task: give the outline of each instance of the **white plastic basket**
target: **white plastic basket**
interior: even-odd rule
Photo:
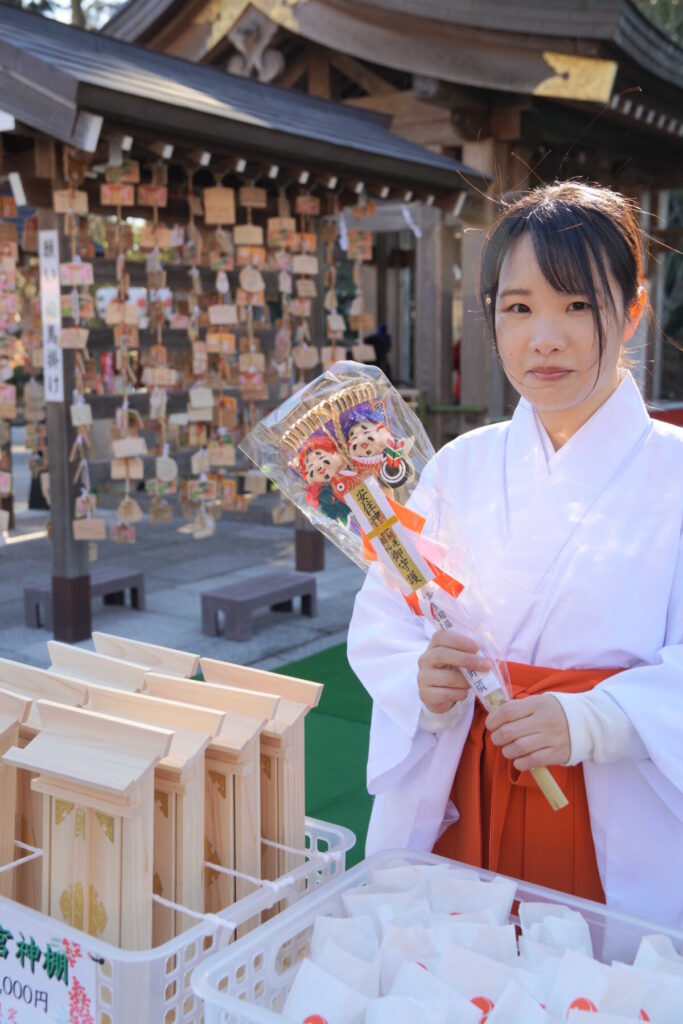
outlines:
[[[226,950],[212,957],[193,972],[192,985],[205,1007],[204,1024],[282,1024],[281,1011],[301,961],[309,954],[314,921],[320,915],[346,916],[342,896],[345,891],[364,883],[373,869],[399,863],[422,864],[456,863],[431,854],[414,851],[392,851],[377,854],[360,863],[320,891],[312,893],[280,915],[237,941]],[[581,912],[590,927],[595,957],[606,962],[616,959],[632,962],[642,937],[654,933],[669,936],[679,950],[683,951],[683,931],[668,928],[647,920],[608,910],[604,905],[517,880],[516,900],[560,903]],[[488,871],[469,868],[481,879],[498,877]],[[514,915],[510,921],[519,923]]]
[[[191,973],[208,958],[230,943],[238,926],[252,919],[262,911],[275,907],[288,908],[305,894],[337,878],[345,869],[345,855],[355,844],[355,834],[345,827],[306,817],[306,851],[292,851],[300,855],[302,863],[273,882],[263,882],[251,893],[218,914],[200,915],[198,924],[161,946],[142,951],[121,950],[60,922],[59,935],[70,941],[80,943],[97,963],[97,989],[93,1017],[95,1024],[200,1024],[203,1009],[201,999],[192,991]],[[41,913],[0,896],[0,921],[3,910],[10,907],[15,915],[19,914],[26,935],[52,920]]]

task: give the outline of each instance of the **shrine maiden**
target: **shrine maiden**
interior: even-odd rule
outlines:
[[[612,907],[683,927],[683,430],[651,420],[622,357],[645,307],[636,216],[625,198],[606,189],[565,182],[536,190],[509,208],[489,234],[482,259],[482,304],[504,372],[521,397],[511,421],[471,431],[445,446],[428,465],[410,503],[429,520],[446,501],[454,533],[464,542],[500,653],[506,661],[516,699],[488,715],[474,700],[459,667],[485,669],[488,665],[474,638],[432,629],[371,571],[356,601],[348,642],[350,663],[374,700],[368,766],[368,788],[375,797],[366,850],[409,848],[429,850],[608,903]],[[571,801],[567,809],[552,811],[526,769],[547,765]]]

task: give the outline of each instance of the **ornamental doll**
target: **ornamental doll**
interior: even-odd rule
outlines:
[[[393,437],[381,412],[369,406],[350,410],[344,424],[344,433],[349,454],[353,464],[360,476],[374,475],[378,477],[381,483],[392,488],[400,487],[415,474],[406,456],[406,440]]]
[[[306,502],[317,508],[330,519],[339,520],[346,527],[348,520],[349,510],[344,501],[344,494],[361,480],[355,471],[349,468],[348,461],[332,438],[323,434],[316,434],[308,439],[299,450],[298,466],[301,476],[307,481]]]

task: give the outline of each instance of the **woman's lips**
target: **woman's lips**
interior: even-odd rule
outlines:
[[[538,368],[530,371],[530,373],[538,379],[541,380],[550,382],[559,380],[568,375],[571,371],[567,369],[557,368]]]

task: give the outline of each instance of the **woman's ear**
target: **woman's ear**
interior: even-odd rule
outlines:
[[[627,312],[627,321],[622,338],[623,342],[629,341],[633,336],[638,327],[644,312],[649,302],[647,291],[641,286],[638,290],[636,297],[630,305]]]

